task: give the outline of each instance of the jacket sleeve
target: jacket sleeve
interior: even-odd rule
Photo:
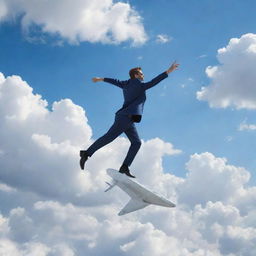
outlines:
[[[162,73],[150,81],[145,83],[143,81],[141,84],[144,90],[150,89],[151,88],[156,85],[164,79],[168,77],[168,74],[165,72]]]
[[[127,81],[121,81],[116,79],[108,78],[104,78],[104,82],[110,83],[118,87],[123,88],[126,83],[127,85]]]

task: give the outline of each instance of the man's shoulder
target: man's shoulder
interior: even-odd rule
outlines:
[[[130,84],[139,84],[142,82],[138,79],[136,78],[134,79],[130,79],[128,80]]]

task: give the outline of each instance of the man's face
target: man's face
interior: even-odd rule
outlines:
[[[137,74],[135,74],[135,77],[140,80],[143,81],[144,79],[144,75],[142,71],[143,70],[138,70]]]

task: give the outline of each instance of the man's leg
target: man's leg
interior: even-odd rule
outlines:
[[[119,171],[122,173],[124,173],[128,176],[134,178],[136,177],[130,173],[129,167],[134,159],[141,145],[141,141],[139,137],[134,123],[133,122],[127,130],[125,130],[125,134],[126,134],[131,143],[131,144],[126,157]]]
[[[129,126],[132,122],[127,116],[117,116],[114,123],[105,135],[104,135],[94,142],[87,150],[88,155],[91,156],[99,149],[103,147],[111,142],[124,132]]]
[[[113,141],[116,138],[129,127],[132,123],[132,122],[128,116],[120,115],[116,115],[114,124],[111,127],[106,134],[101,137],[97,140],[85,151],[80,151],[80,157],[81,155],[80,164],[82,170],[84,169],[84,165],[88,157],[92,156],[96,151]]]
[[[130,166],[134,159],[141,146],[141,141],[138,134],[137,130],[134,123],[133,122],[127,130],[125,130],[126,137],[127,136],[131,143],[131,144],[126,157],[123,163],[124,164],[128,166]]]

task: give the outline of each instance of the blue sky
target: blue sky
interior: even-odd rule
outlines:
[[[246,167],[253,174],[255,170],[254,150],[255,146],[255,132],[238,132],[237,127],[246,117],[250,122],[254,121],[254,110],[211,109],[206,102],[197,101],[196,96],[202,85],[209,85],[209,80],[205,73],[206,66],[219,65],[216,57],[218,49],[226,46],[231,38],[238,38],[247,33],[255,33],[254,1],[160,1],[133,1],[129,2],[142,18],[142,22],[149,39],[142,46],[132,47],[130,41],[122,42],[118,45],[83,42],[73,45],[64,40],[62,47],[55,45],[59,37],[54,36],[44,33],[44,44],[38,38],[33,42],[29,41],[26,34],[21,28],[20,17],[7,21],[2,22],[0,28],[0,52],[1,56],[0,69],[5,76],[16,74],[21,76],[25,80],[34,88],[34,92],[39,94],[51,104],[61,99],[68,98],[85,109],[92,127],[94,138],[100,137],[111,124],[115,111],[122,105],[122,94],[118,89],[106,84],[92,84],[91,77],[97,76],[127,79],[129,68],[136,66],[141,66],[145,74],[145,80],[149,80],[166,69],[173,60],[177,60],[181,64],[180,69],[159,85],[148,92],[148,98],[142,123],[137,126],[142,139],[146,140],[154,137],[158,137],[170,142],[183,151],[183,155],[165,158],[166,168],[171,170],[178,175],[184,176],[184,165],[190,154],[208,151],[222,157],[227,157],[230,163]],[[171,40],[166,43],[157,43],[156,39],[159,34],[167,35]],[[30,33],[37,38],[41,37],[38,26]]]
[[[104,254],[142,256],[168,255],[187,256],[209,255],[220,256],[255,255],[256,229],[255,223],[256,181],[255,169],[256,125],[256,72],[256,32],[255,1],[229,0],[157,0],[118,1],[104,0],[78,0],[32,1],[0,0],[0,230],[0,255],[22,256],[33,255],[39,250],[42,256],[76,256],[85,255],[96,256]],[[128,198],[117,190],[104,194],[106,177],[105,168],[119,168],[129,146],[129,141],[123,136],[96,153],[86,164],[87,172],[80,171],[78,152],[107,131],[114,119],[114,114],[122,105],[123,101],[121,89],[106,83],[92,83],[91,78],[97,76],[128,80],[128,72],[132,67],[141,66],[147,81],[166,70],[175,59],[180,64],[180,68],[148,92],[142,122],[136,126],[143,141],[140,151],[131,167],[139,182],[164,195],[177,204],[175,210],[151,207],[121,218],[116,215]]]

